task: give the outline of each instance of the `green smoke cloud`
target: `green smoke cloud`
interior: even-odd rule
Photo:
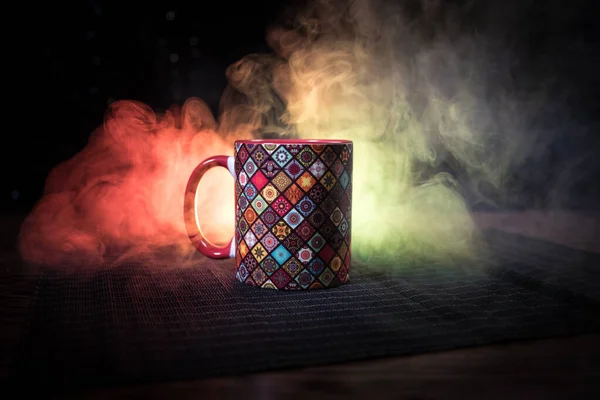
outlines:
[[[477,202],[500,208],[510,193],[506,189],[507,171],[523,162],[535,145],[540,146],[540,137],[530,130],[529,121],[543,97],[541,92],[519,93],[512,84],[510,52],[481,35],[464,30],[458,15],[464,14],[464,8],[442,8],[440,2],[424,1],[416,19],[407,10],[384,1],[370,0],[344,1],[321,0],[293,13],[291,22],[271,27],[268,38],[276,54],[248,56],[228,69],[230,85],[224,99],[221,121],[223,132],[235,131],[239,120],[257,136],[278,136],[351,139],[355,143],[353,187],[353,254],[357,260],[398,265],[417,260],[463,261],[472,257],[480,247],[480,234],[469,210]],[[243,102],[230,101],[234,94],[243,96]]]

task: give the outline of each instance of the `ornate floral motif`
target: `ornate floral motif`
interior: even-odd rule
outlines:
[[[288,200],[283,196],[279,196],[272,204],[272,207],[275,211],[278,214],[282,217],[284,216],[291,210],[292,206]]]
[[[261,167],[261,171],[266,177],[271,178],[275,176],[279,173],[280,169],[279,165],[272,160],[271,161],[270,159],[263,163]]]
[[[255,187],[250,183],[251,184],[247,184],[244,189],[245,198],[250,201],[251,201],[256,197],[257,193],[257,191]],[[240,199],[242,198],[241,196]]]
[[[300,188],[297,185],[293,184],[284,192],[286,197],[292,204],[296,204],[304,195]]]
[[[274,177],[272,181],[272,182],[279,191],[282,192],[293,182],[285,172],[282,171]]]
[[[263,197],[269,204],[271,203],[278,197],[279,193],[277,189],[270,183],[268,183],[261,192],[261,193]]]
[[[257,146],[257,147],[254,152],[251,156],[254,161],[259,168],[265,160],[266,161],[268,157],[268,153],[264,150],[262,146]]]
[[[329,171],[321,178],[320,183],[329,191],[332,189],[336,182],[336,179],[334,175]]]
[[[305,220],[297,227],[296,231],[299,237],[301,237],[304,241],[308,241],[312,237],[315,232],[315,230],[309,222]]]
[[[306,171],[297,179],[296,183],[304,192],[308,192],[313,186],[316,182],[315,178],[307,171]]]
[[[298,154],[296,157],[304,166],[305,167],[310,167],[316,159],[316,157],[315,153],[311,150],[309,146],[305,146]]]
[[[249,159],[244,165],[244,169],[247,175],[247,176],[251,178],[257,170],[257,166],[256,165],[252,159]]]
[[[274,162],[275,161],[280,167],[284,167],[292,158],[292,156],[285,148],[285,146],[279,146],[279,148],[271,155]]]
[[[236,249],[237,279],[247,284],[264,288],[293,290],[332,287],[347,282],[350,265],[350,243],[352,176],[352,144],[250,144],[237,141],[234,166],[237,178],[235,190],[236,202]]]
[[[300,237],[295,233],[292,233],[286,237],[282,242],[284,245],[290,252],[295,253],[302,247],[303,247],[304,243]]]
[[[259,216],[261,214],[267,209],[268,205],[265,199],[261,198],[263,197],[259,195],[251,202],[253,208]]]
[[[279,244],[279,242],[277,238],[270,232],[269,232],[260,240],[263,245],[269,252],[274,250]]]
[[[295,210],[291,210],[284,218],[284,220],[287,224],[293,228],[296,228],[303,220],[304,219],[301,214],[300,214]]]
[[[293,179],[297,178],[303,173],[304,169],[302,165],[298,162],[298,161],[294,160],[288,164],[286,165],[285,170],[286,174]]]
[[[278,240],[282,241],[283,240],[291,233],[291,229],[290,228],[285,222],[286,221],[280,221],[272,228],[272,232]]]
[[[316,160],[309,168],[310,173],[311,173],[315,178],[320,179],[327,170],[326,166],[325,166],[321,160]]]
[[[277,222],[278,220],[278,216],[272,209],[268,209],[262,214],[260,218],[267,228],[271,229]]]

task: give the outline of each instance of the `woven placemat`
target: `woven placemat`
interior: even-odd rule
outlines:
[[[59,269],[45,269],[38,285],[29,321],[15,355],[11,378],[15,382],[39,387],[118,384],[203,378],[423,352],[511,340],[600,331],[600,256],[499,232],[490,232],[487,237],[496,255],[487,260],[482,273],[424,265],[417,268],[391,268],[384,270],[354,266],[350,283],[334,289],[311,291],[279,292],[248,287],[235,281],[232,261],[219,262],[201,258],[195,268],[146,268],[142,265],[129,265],[78,275]]]

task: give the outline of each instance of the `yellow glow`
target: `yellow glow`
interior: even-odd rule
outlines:
[[[286,108],[283,119],[293,127],[300,138],[348,139],[354,141],[352,236],[353,253],[358,261],[379,260],[393,266],[401,259],[465,260],[473,255],[479,237],[465,200],[459,191],[459,184],[455,177],[438,168],[443,161],[450,160],[460,167],[475,191],[480,181],[498,188],[502,185],[503,156],[517,149],[517,145],[505,147],[503,152],[489,151],[500,136],[495,126],[492,106],[484,101],[485,87],[479,73],[486,69],[481,60],[483,52],[475,40],[466,42],[460,49],[441,41],[425,46],[418,52],[410,47],[419,41],[419,34],[402,25],[402,13],[379,1],[336,2],[318,1],[296,20],[308,32],[303,37],[298,31],[272,30],[269,40],[286,62],[272,61],[266,56],[262,61],[273,70],[275,90],[285,100]],[[250,96],[250,103],[267,109],[276,103],[265,89],[253,98],[251,89],[262,87],[260,77],[251,74],[259,58],[255,55],[238,63],[237,73],[245,69],[255,78],[235,79],[236,88]],[[341,24],[341,13],[346,19]]]

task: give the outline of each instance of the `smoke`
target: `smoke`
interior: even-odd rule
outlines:
[[[160,117],[145,105],[132,101],[114,102],[107,113],[105,122],[91,137],[88,144],[79,154],[55,168],[48,177],[43,197],[23,224],[20,236],[20,252],[27,261],[48,265],[115,265],[123,261],[144,259],[148,263],[172,260],[185,264],[194,253],[186,233],[182,215],[184,190],[189,176],[198,163],[205,158],[215,154],[231,155],[233,151],[231,143],[227,143],[216,131],[217,125],[207,105],[198,99],[189,99],[181,109],[174,108]],[[198,196],[199,208],[206,211],[200,217],[206,236],[215,243],[226,243],[233,233],[233,185],[223,184],[230,178],[227,170],[217,169],[207,174],[200,186]]]
[[[238,62],[232,86],[247,97],[247,101],[266,122],[255,133],[299,137],[352,139],[355,143],[353,222],[353,255],[364,261],[408,261],[417,259],[462,260],[471,257],[480,245],[479,233],[469,211],[476,203],[496,208],[504,207],[510,194],[508,175],[552,139],[550,135],[541,136],[532,124],[547,99],[543,86],[520,92],[512,78],[514,60],[504,43],[497,43],[460,25],[472,12],[472,4],[467,2],[442,6],[440,1],[424,1],[412,10],[384,1],[349,1],[323,0],[311,3],[286,25],[273,26],[267,38],[279,57],[252,55]],[[285,123],[285,127],[274,126],[273,119]]]
[[[499,209],[519,204],[530,182],[539,180],[530,166],[553,144],[560,126],[563,95],[554,91],[552,70],[533,78],[519,74],[523,51],[515,43],[515,37],[524,27],[534,2],[503,3],[498,9],[471,0],[448,2],[429,0],[399,4],[383,0],[319,0],[292,7],[266,34],[273,54],[250,54],[227,69],[228,86],[222,96],[218,122],[198,99],[189,101],[180,112],[172,112],[160,118],[141,104],[124,101],[113,106],[105,123],[82,152],[53,171],[48,179],[46,193],[23,227],[21,239],[22,255],[34,261],[54,262],[71,261],[104,262],[111,251],[137,257],[150,255],[162,248],[174,249],[170,256],[187,259],[193,251],[184,233],[181,211],[184,184],[195,165],[210,154],[231,154],[233,139],[257,137],[337,138],[355,141],[353,188],[353,256],[356,260],[401,265],[422,259],[458,262],[471,258],[481,246],[480,234],[470,211],[474,208]],[[213,229],[214,239],[225,240],[233,230],[232,186],[215,177],[201,193],[201,213]],[[551,197],[559,199],[561,191],[555,187]]]

